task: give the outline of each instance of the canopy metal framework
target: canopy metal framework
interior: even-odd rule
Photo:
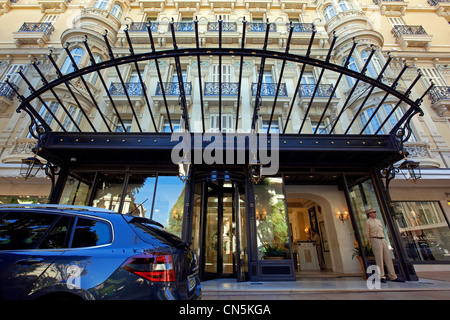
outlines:
[[[202,58],[211,56],[219,58],[218,93],[219,131],[223,130],[222,116],[224,108],[223,103],[222,58],[232,56],[240,59],[234,129],[238,131],[241,108],[241,96],[246,89],[242,85],[244,59],[260,58],[259,68],[251,120],[251,130],[255,129],[263,97],[263,74],[268,58],[282,63],[274,95],[268,124],[267,133],[271,133],[278,99],[281,93],[281,85],[286,65],[290,63],[296,64],[300,70],[294,94],[290,99],[287,115],[280,131],[280,136],[307,136],[311,141],[320,134],[322,139],[331,139],[335,136],[360,138],[366,135],[366,127],[379,112],[388,97],[397,99],[397,103],[372,136],[381,136],[388,120],[391,124],[389,135],[401,137],[401,144],[408,139],[411,134],[410,121],[415,114],[423,115],[420,105],[433,84],[415,101],[409,96],[421,76],[420,71],[404,93],[396,89],[408,66],[404,66],[391,85],[385,84],[382,80],[393,57],[388,57],[378,76],[373,78],[365,74],[376,50],[373,46],[361,72],[349,69],[349,61],[357,45],[355,38],[343,65],[330,63],[337,37],[333,34],[325,60],[314,58],[311,53],[316,31],[313,25],[305,56],[291,53],[291,43],[294,27],[290,24],[288,37],[284,51],[274,51],[268,49],[271,24],[267,21],[262,49],[246,48],[246,19],[242,21],[243,29],[240,47],[230,48],[223,46],[223,20],[218,20],[218,48],[200,47],[198,21],[194,21],[195,48],[180,48],[177,43],[177,32],[173,20],[170,24],[173,48],[156,50],[151,24],[146,25],[151,49],[147,52],[135,53],[128,27],[124,30],[130,55],[119,57],[110,44],[106,32],[103,36],[110,60],[97,63],[91,49],[86,35],[83,43],[92,64],[79,69],[67,43],[64,48],[72,63],[73,72],[63,74],[57,64],[52,53],[47,55],[58,77],[49,82],[36,61],[32,65],[41,78],[42,87],[34,87],[24,74],[19,72],[31,93],[26,97],[19,92],[16,86],[6,80],[21,102],[16,112],[25,111],[31,118],[30,133],[38,140],[41,147],[50,134],[74,136],[74,129],[78,137],[83,134],[89,136],[108,134],[115,137],[131,134],[154,136],[160,134],[155,113],[139,63],[152,62],[156,68],[165,112],[164,117],[168,120],[172,133],[175,129],[169,106],[168,94],[160,67],[160,61],[168,59],[173,63],[178,80],[179,96],[178,101],[185,130],[192,131],[186,89],[182,74],[181,58],[192,57],[197,61],[198,73],[198,89],[200,93],[201,132],[207,131],[205,120],[205,98],[201,67]],[[307,67],[319,68],[320,72],[314,87],[309,90],[310,96],[297,133],[288,133],[288,124],[292,119],[295,103],[300,97],[303,76]],[[142,95],[151,120],[151,125],[141,123],[135,106],[132,101],[132,94],[119,67],[130,64],[137,73]],[[305,133],[305,123],[319,96],[321,85],[325,72],[335,72],[338,76],[327,96],[328,100],[323,106],[319,121],[312,134]],[[131,113],[138,132],[128,132],[121,113],[104,77],[104,70],[116,73],[120,81],[121,89],[126,98],[127,108]],[[322,133],[320,128],[332,104],[332,99],[336,97],[338,87],[344,76],[355,78],[354,83],[346,97],[342,97],[343,105],[329,125],[327,134]],[[356,96],[357,86],[366,83],[365,98],[355,110],[352,121],[344,128],[344,133],[336,134],[337,125]],[[112,116],[105,113],[85,78],[95,73],[100,81],[113,112]],[[361,114],[374,90],[383,92],[382,98],[371,116],[360,130],[356,128],[355,122]],[[58,88],[62,88],[68,93],[80,110],[85,125],[81,126],[73,117]],[[59,118],[48,105],[48,96],[55,98],[64,112]],[[58,130],[42,117],[39,107],[44,108],[56,122]],[[89,116],[88,110],[92,105],[102,120],[95,125]],[[402,117],[392,126],[392,116],[398,109],[402,109]],[[85,90],[84,96],[72,85],[76,81],[82,84]],[[116,132],[111,117],[116,117],[122,133]],[[69,130],[67,123],[73,123],[73,128]],[[91,102],[88,109],[85,100]],[[146,132],[146,128],[154,128]]]

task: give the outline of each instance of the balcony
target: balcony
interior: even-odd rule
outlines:
[[[149,23],[145,22],[135,23],[133,22],[128,28],[130,39],[132,43],[141,44],[146,44],[150,43],[147,27]],[[159,22],[152,22],[150,25],[150,29],[156,39],[157,33],[159,29]],[[121,31],[118,35],[118,41],[124,46],[126,45],[126,41],[125,34]]]
[[[270,112],[271,107],[272,108],[278,85],[278,83],[262,83],[261,88],[260,97],[260,101],[261,113],[265,113]],[[286,84],[281,82],[277,98],[277,106],[283,105],[289,102],[289,99],[287,91]],[[258,87],[258,83],[252,83],[252,104],[254,104],[256,100],[256,96]]]
[[[444,17],[450,22],[450,0],[428,0],[428,2],[430,5],[435,7],[436,11],[435,11],[437,15]]]
[[[298,45],[304,45],[309,43],[311,38],[311,34],[313,31],[313,25],[310,23],[294,23],[292,24],[293,30],[293,32],[291,40],[291,44]],[[290,24],[288,23],[287,22],[286,27],[287,32],[289,32]],[[317,37],[317,39],[315,38],[316,42],[318,41],[319,37]]]
[[[429,91],[428,96],[431,101],[431,105],[432,109],[436,111],[440,117],[446,117],[450,116],[450,86],[435,86]]]
[[[31,23],[25,22],[18,31],[13,33],[13,37],[17,47],[20,47],[25,44],[31,44],[35,45],[36,44],[42,47],[50,41],[50,36],[54,29],[53,25],[50,23]]]
[[[423,47],[426,51],[430,48],[433,35],[428,35],[424,28],[421,26],[395,25],[391,31],[395,39],[396,43],[400,45],[400,46],[404,51],[408,47]]]
[[[70,2],[70,0],[39,0],[37,1],[40,7],[42,13],[51,13],[58,12],[63,13],[66,11],[67,7]]]
[[[110,84],[109,93],[113,96],[124,96],[126,95],[125,90],[125,88],[129,96],[142,96],[143,94],[143,89],[141,83],[134,82],[130,82],[126,83],[124,88],[120,82],[114,82]]]
[[[336,105],[339,101],[335,93],[330,101],[329,97],[330,98],[334,88],[332,84],[301,84],[298,92],[300,101],[299,102],[300,106],[305,110],[309,104],[314,93],[315,89],[317,85],[317,90],[314,96],[314,101],[313,106],[310,112],[310,115],[315,115],[313,114],[321,115],[323,111],[322,108],[327,104],[329,99],[332,106]]]
[[[246,25],[246,42],[253,44],[264,44],[265,38],[265,34],[268,23],[264,22],[248,22]],[[280,37],[276,35],[270,35],[268,40],[268,44],[277,44],[280,39]],[[269,32],[276,32],[277,30],[275,23],[271,23],[269,28]]]
[[[237,98],[239,86],[239,83],[235,82],[221,82],[221,90],[219,86],[219,82],[205,82],[204,89],[204,101],[208,102],[210,106],[218,104],[219,92],[221,93],[221,102],[223,106],[233,106],[237,102]]]
[[[374,0],[372,1],[380,7],[380,13],[383,15],[404,15],[407,7],[409,3],[404,1],[405,0]]]
[[[181,95],[180,90],[179,83],[177,82],[164,82],[163,84],[164,92],[166,96],[177,96],[177,98]],[[184,87],[185,95],[191,95],[191,88],[192,90],[191,82],[184,82]],[[160,83],[157,83],[157,86],[155,95],[157,96],[161,96],[163,95]]]
[[[234,22],[222,22],[222,31],[225,32],[237,32],[237,24]],[[219,30],[219,22],[208,22],[207,29],[209,31],[218,32]]]
[[[12,105],[14,96],[14,92],[10,86],[6,83],[0,83],[0,112],[5,112],[10,105]],[[17,86],[14,85],[16,88],[18,90]]]

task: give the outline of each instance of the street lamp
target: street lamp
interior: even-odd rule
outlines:
[[[38,172],[42,167],[42,165],[41,161],[34,156],[33,157],[29,157],[25,159],[22,159],[22,162],[20,171],[20,175],[26,179],[35,177]]]
[[[190,173],[190,168],[191,164],[189,159],[187,159],[186,153],[183,158],[178,162],[178,168],[179,172],[178,175],[182,182],[184,182],[189,179]]]

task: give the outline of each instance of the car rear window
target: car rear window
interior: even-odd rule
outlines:
[[[45,234],[49,231],[53,224],[59,216],[54,214],[49,214],[38,212],[30,212],[16,211],[14,212],[9,212],[0,219],[0,250],[34,249]]]
[[[130,221],[130,225],[134,226],[134,230],[137,232],[141,239],[149,243],[154,243],[155,239],[166,244],[171,245],[177,247],[185,243],[178,237],[164,230],[153,224],[139,221]]]
[[[84,218],[78,218],[75,229],[71,247],[74,248],[87,247],[98,246],[108,244],[112,242],[112,235],[110,227],[108,223],[102,221]]]

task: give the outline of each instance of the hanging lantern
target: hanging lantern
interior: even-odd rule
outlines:
[[[184,182],[189,179],[190,170],[190,166],[191,166],[190,160],[187,159],[186,155],[185,153],[185,157],[181,159],[180,160],[178,163],[178,171],[179,169],[178,175],[182,182]]]
[[[402,174],[403,174],[406,180],[411,180],[415,183],[421,178],[421,174],[420,163],[418,162],[413,161],[409,160],[405,160],[398,168],[398,169],[402,170]]]
[[[22,162],[20,171],[20,175],[25,178],[26,181],[29,178],[35,177],[38,172],[42,167],[42,164],[40,160],[33,156],[34,157],[29,157],[25,159],[22,159]]]

